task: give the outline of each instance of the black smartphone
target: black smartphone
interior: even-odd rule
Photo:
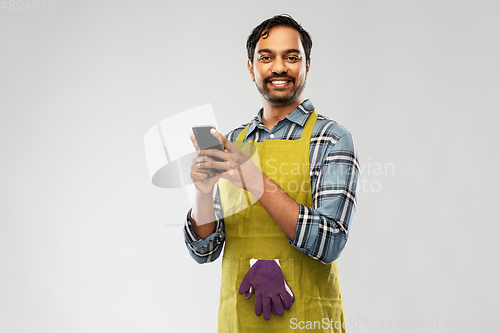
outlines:
[[[215,130],[215,126],[211,125],[201,125],[192,127],[192,129],[199,147],[201,150],[208,149],[216,149],[224,151],[224,148],[217,138],[212,134],[211,135],[210,131],[213,127]],[[214,160],[223,161],[222,159],[216,158],[214,156]]]

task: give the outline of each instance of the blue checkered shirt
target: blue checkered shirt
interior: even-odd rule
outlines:
[[[358,187],[359,173],[359,165],[355,146],[350,132],[334,121],[319,114],[311,136],[309,154],[311,187],[312,191],[313,207],[307,207],[299,204],[300,210],[294,240],[287,237],[290,245],[311,257],[325,264],[329,264],[337,259],[344,248],[347,241],[351,224],[356,207],[356,195]],[[270,130],[264,126],[261,118],[262,108],[250,123],[245,141],[263,142],[265,140],[295,140],[301,137],[304,124],[314,107],[309,100],[305,101],[279,122]],[[222,250],[225,238],[223,215],[217,186],[215,186],[214,205],[215,226],[213,233],[204,240],[197,236],[190,221],[191,209],[188,212],[183,230],[186,244],[190,254],[198,263],[206,263],[214,261],[219,257]],[[247,122],[225,135],[231,142],[235,142],[236,138],[248,124]]]

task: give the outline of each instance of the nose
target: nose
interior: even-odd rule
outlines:
[[[272,72],[275,73],[279,74],[282,73],[286,73],[288,69],[287,68],[286,63],[282,57],[276,57],[274,61],[273,60],[273,65],[271,69]]]

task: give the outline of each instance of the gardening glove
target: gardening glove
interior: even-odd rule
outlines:
[[[239,289],[239,294],[244,294],[248,300],[255,291],[255,312],[258,317],[263,313],[265,320],[269,320],[271,312],[276,315],[283,316],[283,310],[289,310],[294,300],[294,296],[284,277],[279,264],[279,260],[250,259],[251,267],[241,282]]]

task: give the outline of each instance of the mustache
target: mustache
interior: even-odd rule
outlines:
[[[288,79],[294,83],[295,82],[295,78],[293,76],[286,74],[274,74],[274,75],[267,77],[265,80],[266,83],[271,80],[273,79],[282,78]]]

